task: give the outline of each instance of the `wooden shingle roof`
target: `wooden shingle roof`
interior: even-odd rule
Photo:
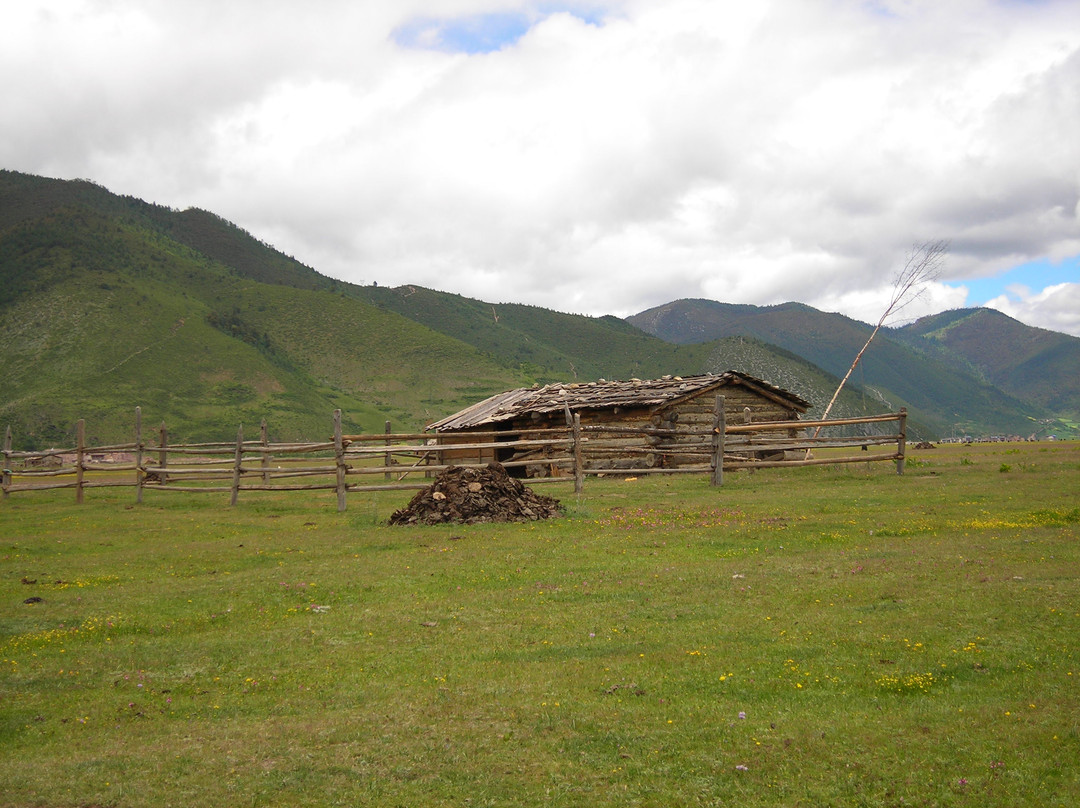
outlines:
[[[805,412],[811,404],[796,395],[766,382],[736,371],[722,373],[681,377],[667,376],[654,380],[600,381],[588,383],[552,384],[541,387],[515,389],[495,395],[428,426],[428,431],[452,431],[500,423],[533,413],[547,414],[556,412],[621,408],[653,408],[668,405],[715,388],[733,384],[744,385],[797,411]]]

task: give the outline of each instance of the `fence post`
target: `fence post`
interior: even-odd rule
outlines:
[[[580,495],[583,491],[584,471],[582,445],[582,437],[580,413],[575,413],[573,417],[572,426],[573,452],[573,459],[575,480],[574,487],[575,493]]]
[[[8,488],[11,483],[11,467],[12,431],[10,425],[7,425],[3,449],[2,489],[3,497],[5,500],[9,495]]]
[[[142,420],[141,407],[137,406],[135,409],[135,471],[136,503],[141,504],[143,500],[143,452],[142,429]]]
[[[906,408],[902,407],[899,412],[899,427],[896,468],[898,476],[904,473],[906,445],[906,423],[907,413]]]
[[[76,504],[83,504],[84,498],[84,467],[85,445],[85,419],[79,419],[77,423],[76,450]]]
[[[260,438],[262,450],[261,469],[262,467],[262,480],[264,485],[268,485],[270,481],[270,475],[269,471],[270,461],[268,434],[268,427],[265,419],[262,419],[260,429]]]
[[[384,465],[387,469],[391,466],[392,456],[389,450],[384,456]],[[388,436],[391,434],[391,422],[387,420],[384,427],[384,433]],[[387,470],[384,474],[384,479],[388,481],[392,478],[391,472]],[[387,447],[391,446],[391,439],[387,437],[385,443]]]
[[[241,424],[238,429],[236,445],[234,457],[234,464],[230,506],[235,506],[238,501],[238,496],[241,474],[243,450],[243,429]]]
[[[336,462],[336,486],[338,511],[343,513],[346,509],[346,467],[344,455],[344,446],[342,432],[342,415],[340,409],[335,409],[334,414],[334,446]],[[386,422],[387,430],[391,424]]]
[[[167,459],[168,436],[166,424],[162,420],[159,430],[159,444],[158,463],[159,469],[160,485],[164,486],[167,482],[167,475],[166,471]]]
[[[717,486],[723,486],[723,464],[726,424],[725,399],[724,395],[718,395],[715,400],[713,426],[712,445],[713,450],[712,467],[712,485]]]

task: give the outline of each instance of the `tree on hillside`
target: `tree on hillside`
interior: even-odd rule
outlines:
[[[862,349],[858,352],[822,414],[821,420],[826,420],[840,393],[878,332],[888,320],[924,293],[927,285],[937,279],[941,273],[941,267],[948,250],[948,241],[936,240],[913,245],[903,268],[898,272],[893,281],[892,294],[888,304]],[[822,427],[818,426],[814,433],[814,438],[820,434]],[[811,453],[807,449],[807,457]]]

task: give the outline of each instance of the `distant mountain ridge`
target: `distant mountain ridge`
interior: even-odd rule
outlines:
[[[491,303],[419,287],[359,286],[327,278],[207,210],[180,211],[113,194],[92,182],[56,180],[0,170],[0,343],[0,428],[10,423],[21,445],[63,445],[80,416],[102,441],[129,440],[133,407],[141,405],[148,423],[166,421],[181,439],[230,439],[241,422],[250,435],[264,417],[276,438],[325,436],[331,409],[342,408],[348,429],[381,431],[384,419],[409,430],[501,390],[534,384],[741,370],[791,390],[822,407],[869,326],[799,304],[762,308],[701,301],[679,301],[627,320],[573,315],[521,304]],[[1027,434],[1033,421],[1069,411],[1070,385],[1037,375],[1071,369],[1072,343],[1042,336],[1022,364],[1004,370],[975,350],[983,321],[1008,340],[1025,336],[996,320],[955,318],[879,339],[841,400],[837,415],[867,413],[908,405],[912,435],[935,437],[957,428]],[[1036,377],[1009,390],[1004,386],[1023,371]],[[900,370],[882,376],[881,364]]]
[[[906,406],[935,422],[942,433],[999,431],[1024,435],[1040,431],[1034,425],[1047,420],[1058,420],[1062,429],[1074,429],[1080,417],[1080,339],[1027,326],[989,308],[940,313],[900,328],[880,331],[853,376],[853,381],[892,406]],[[766,307],[694,299],[675,301],[626,318],[644,331],[681,345],[740,335],[762,339],[801,356],[833,375],[842,376],[872,331],[871,326],[839,314],[821,312],[802,303],[788,303]]]
[[[949,311],[925,317],[892,332],[894,337],[928,353],[935,352],[945,361],[962,368],[971,368],[984,380],[1014,396],[1036,402],[1054,412],[1073,413],[1080,409],[1080,339],[1066,334],[1028,326],[994,309],[975,308]]]

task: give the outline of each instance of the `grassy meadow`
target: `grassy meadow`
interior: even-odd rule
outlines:
[[[0,805],[9,806],[792,806],[1074,806],[1080,796],[1080,442],[949,446],[910,452],[905,476],[887,462],[732,474],[718,490],[701,477],[588,480],[580,499],[563,483],[539,489],[563,500],[565,518],[527,525],[406,528],[385,525],[409,493],[352,495],[347,513],[337,513],[332,493],[251,494],[229,509],[226,496],[149,492],[139,506],[131,489],[96,489],[78,507],[71,492],[15,493],[0,503]]]

